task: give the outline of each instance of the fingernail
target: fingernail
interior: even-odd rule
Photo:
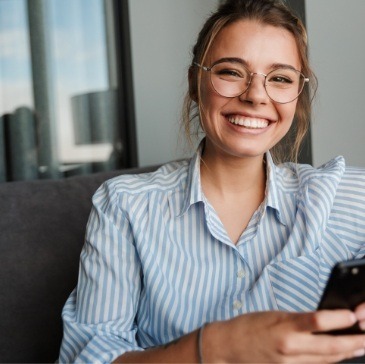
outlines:
[[[355,356],[353,357],[360,357],[365,355],[365,349],[361,348],[363,349],[359,349],[355,351],[354,351],[353,355]]]
[[[361,330],[365,331],[365,321],[360,321],[358,324]]]

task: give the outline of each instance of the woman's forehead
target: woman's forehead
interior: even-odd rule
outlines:
[[[225,57],[234,57],[243,59],[248,64],[263,66],[270,64],[276,64],[278,63],[289,64],[298,69],[300,68],[300,59],[297,44],[295,38],[287,29],[264,24],[254,20],[239,20],[223,28],[218,34],[212,43],[207,55],[207,62],[210,64],[220,58]]]

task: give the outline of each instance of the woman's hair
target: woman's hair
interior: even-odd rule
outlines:
[[[289,132],[271,151],[275,161],[280,162],[286,159],[297,161],[301,144],[309,128],[311,95],[311,90],[316,91],[316,78],[309,65],[306,30],[300,19],[280,0],[227,0],[208,18],[198,36],[197,42],[193,48],[193,58],[189,70],[190,88],[185,98],[183,112],[183,123],[188,140],[192,142],[192,135],[199,136],[201,111],[199,105],[190,96],[196,94],[198,101],[200,97],[200,88],[202,71],[193,63],[203,64],[215,38],[220,31],[227,26],[239,20],[253,20],[263,24],[286,29],[294,36],[298,50],[301,66],[301,72],[310,79],[309,85],[305,86],[298,99],[294,122]]]

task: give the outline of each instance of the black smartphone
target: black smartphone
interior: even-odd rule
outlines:
[[[344,308],[353,310],[361,303],[365,302],[365,259],[357,259],[338,263],[334,266],[318,307],[318,309],[337,309]],[[329,331],[330,334],[339,335],[364,333],[357,324],[357,323],[351,327],[344,329]]]

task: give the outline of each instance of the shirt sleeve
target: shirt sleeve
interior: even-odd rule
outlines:
[[[66,303],[62,315],[64,326],[64,332],[59,361],[64,362],[88,362],[99,363],[110,362],[127,351],[142,350],[137,344],[135,319],[141,288],[141,265],[135,248],[133,236],[127,214],[128,198],[116,193],[112,183],[107,181],[96,193],[93,198],[93,205],[87,226],[85,241],[81,254],[78,284]]]
[[[343,243],[348,253],[347,259],[358,258],[363,258],[365,254],[365,173],[365,168],[355,167],[348,167],[342,179],[337,192],[335,202],[332,211],[330,224],[335,237],[332,239],[338,239]]]

